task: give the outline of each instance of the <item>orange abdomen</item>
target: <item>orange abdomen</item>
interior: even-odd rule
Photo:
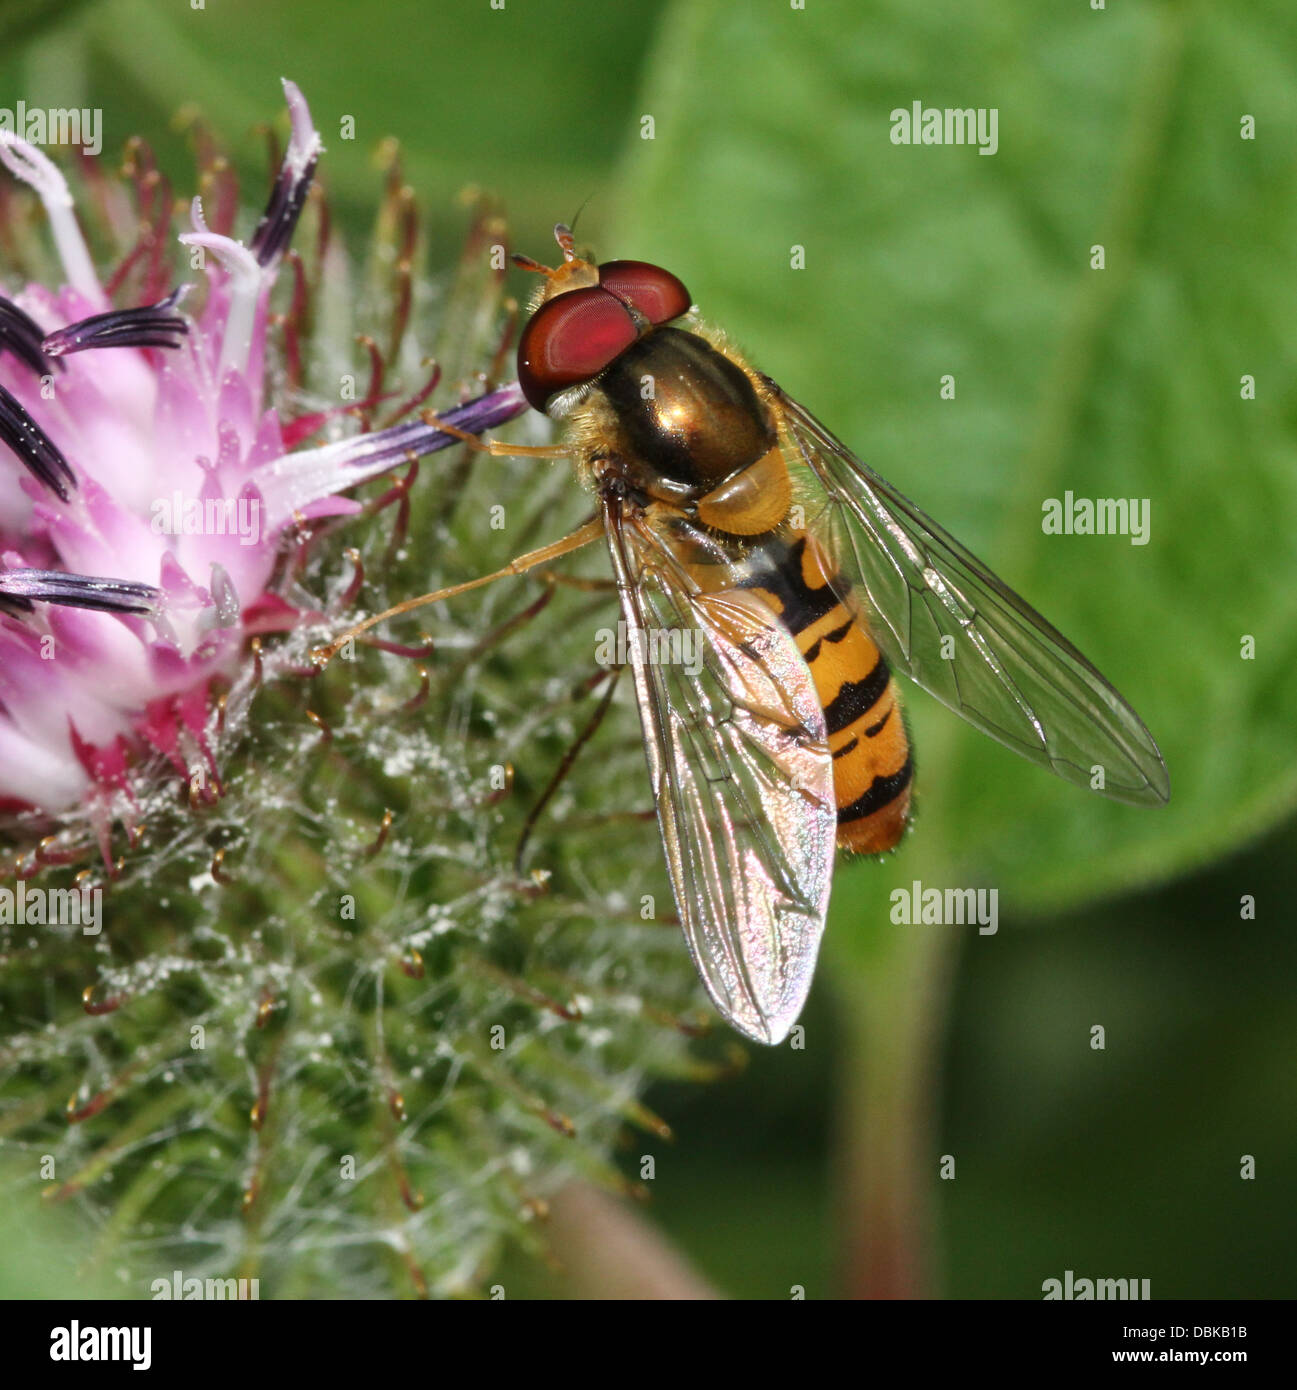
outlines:
[[[833,756],[839,847],[866,853],[880,853],[894,847],[903,833],[909,813],[912,762],[895,680],[866,626],[834,590],[830,563],[813,539],[804,533],[794,536],[773,571],[766,571],[752,587],[774,606],[807,661],[826,719],[829,746]]]

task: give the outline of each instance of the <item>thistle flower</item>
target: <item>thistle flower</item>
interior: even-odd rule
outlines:
[[[292,130],[266,210],[244,243],[234,235],[238,188],[209,135],[197,131],[204,186],[173,241],[171,188],[137,141],[128,165],[142,219],[115,272],[101,280],[64,175],[39,149],[0,131],[0,164],[40,200],[62,279],[0,288],[0,805],[13,851],[14,889],[0,889],[0,1139],[37,1158],[45,1195],[84,1202],[132,1258],[121,1265],[130,1293],[152,1274],[257,1275],[279,1292],[470,1291],[505,1238],[524,1236],[547,1191],[574,1169],[622,1186],[606,1150],[626,1117],[661,1134],[635,1097],[650,1073],[707,1074],[689,1054],[691,978],[676,932],[643,905],[668,900],[642,820],[622,827],[651,851],[616,867],[628,841],[607,821],[601,861],[577,863],[510,791],[538,792],[586,721],[590,693],[601,684],[579,622],[544,631],[527,622],[555,596],[484,593],[437,623],[446,670],[417,665],[429,647],[376,639],[337,679],[310,664],[312,647],[352,619],[361,593],[383,606],[428,580],[495,567],[472,546],[466,515],[511,514],[519,536],[571,508],[570,485],[493,463],[489,479],[462,459],[442,489],[414,488],[420,458],[482,433],[526,409],[517,384],[493,385],[502,281],[484,254],[504,233],[494,214],[480,214],[441,316],[441,343],[461,398],[424,418],[443,373],[427,369],[411,322],[438,292],[417,280],[414,204],[394,165],[380,221],[379,292],[361,297],[370,389],[339,403],[337,382],[351,380],[350,264],[313,183],[323,146],[300,91],[285,81]],[[84,893],[110,888],[105,929],[90,936],[14,917],[21,890],[65,874]],[[80,173],[108,240],[125,225],[122,190],[89,160]],[[0,204],[10,249],[34,245],[35,207],[10,194]],[[512,827],[544,865],[535,875],[500,852],[497,832]],[[552,801],[558,816],[596,807],[578,773]],[[640,766],[632,737],[610,748],[601,772]],[[396,468],[406,471],[366,504],[354,490]],[[291,252],[295,229],[311,216],[313,252]],[[540,755],[534,773],[514,774],[518,752]]]
[[[200,199],[193,200],[193,231],[178,237],[213,274],[206,309],[193,325],[179,310],[188,285],[180,284],[156,304],[111,310],[77,225],[67,184],[46,156],[9,132],[0,132],[0,163],[38,192],[48,215],[68,283],[57,292],[29,284],[14,301],[0,300],[0,341],[10,359],[0,364],[0,442],[9,447],[11,477],[0,488],[0,531],[7,539],[0,599],[20,600],[23,610],[0,629],[0,804],[56,813],[91,800],[106,847],[112,792],[128,790],[127,756],[133,746],[177,750],[186,732],[201,751],[206,691],[215,675],[230,673],[252,633],[298,619],[267,591],[285,531],[302,519],[356,509],[336,496],[394,458],[453,441],[417,424],[385,438],[287,458],[284,425],[266,398],[265,367],[269,295],[310,187],[322,145],[299,90],[285,83],[294,128],[269,205],[247,247],[206,227]],[[44,626],[61,648],[60,661],[42,660],[32,600],[135,618],[49,614]],[[507,419],[522,407],[509,393],[468,412],[475,427]],[[15,489],[14,463],[24,466],[32,481]]]

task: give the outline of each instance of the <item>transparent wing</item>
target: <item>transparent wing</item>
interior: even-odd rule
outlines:
[[[716,1007],[732,1026],[759,1043],[778,1044],[795,1021],[809,991],[829,897],[836,833],[832,767],[821,708],[806,664],[792,638],[761,599],[740,590],[703,594],[682,567],[670,544],[639,519],[623,519],[615,501],[605,509],[610,553],[617,578],[655,804],[676,906],[695,965]]]
[[[1015,751],[1079,785],[1092,787],[1095,767],[1103,768],[1103,795],[1135,804],[1161,804],[1169,799],[1169,776],[1157,744],[1133,709],[1089,661],[1049,623],[929,517],[854,455],[807,411],[766,379],[782,421],[790,466],[815,502],[807,517],[807,529],[824,539],[866,608],[871,631],[890,664],[979,729]]]

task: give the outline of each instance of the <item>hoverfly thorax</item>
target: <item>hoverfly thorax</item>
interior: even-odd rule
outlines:
[[[748,376],[698,335],[667,327],[644,334],[617,356],[596,383],[614,411],[629,450],[652,469],[700,497],[764,457],[777,442],[773,425]]]

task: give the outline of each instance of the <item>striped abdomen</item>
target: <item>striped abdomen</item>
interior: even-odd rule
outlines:
[[[795,639],[809,667],[825,715],[830,749],[833,755],[839,847],[877,854],[894,847],[904,831],[910,805],[911,757],[895,680],[867,628],[835,592],[831,563],[810,535],[799,533],[764,544],[751,556],[748,576],[743,585],[770,603]]]

